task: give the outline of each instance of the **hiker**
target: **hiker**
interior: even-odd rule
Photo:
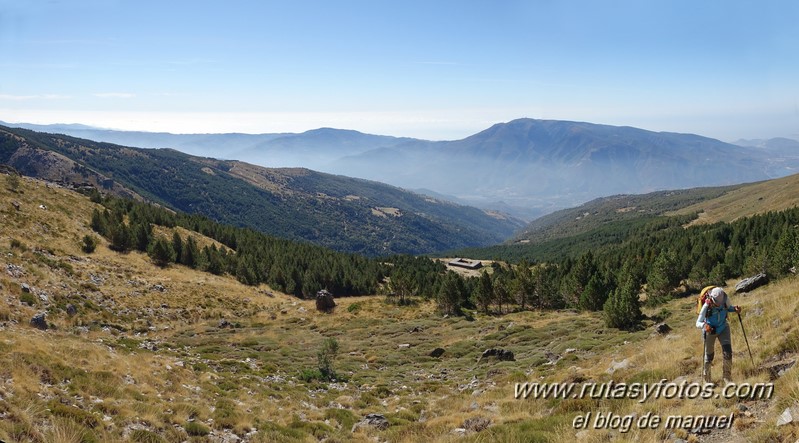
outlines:
[[[712,383],[711,376],[711,366],[714,358],[715,348],[715,342],[717,338],[721,344],[723,356],[723,379],[727,382],[731,382],[732,358],[732,350],[730,330],[727,320],[727,313],[732,312],[741,313],[740,306],[730,306],[727,294],[719,287],[714,287],[708,292],[696,322],[696,328],[703,328],[704,348],[704,367],[703,376],[705,382]]]

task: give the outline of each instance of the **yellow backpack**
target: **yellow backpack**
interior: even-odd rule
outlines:
[[[696,312],[699,314],[708,297],[711,290],[717,286],[711,285],[705,287],[701,290],[697,300]]]

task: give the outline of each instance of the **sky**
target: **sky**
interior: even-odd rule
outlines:
[[[526,0],[413,0],[284,0],[191,0],[0,0],[0,120],[15,123],[78,123],[114,129],[195,133],[242,132],[253,133],[298,132],[326,126],[372,133],[440,140],[461,139],[499,122],[523,117],[580,121],[704,135],[724,140],[781,137],[799,138],[799,2],[759,0]]]

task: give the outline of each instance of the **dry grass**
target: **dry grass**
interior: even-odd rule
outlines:
[[[799,173],[787,177],[756,183],[736,189],[718,198],[702,202],[665,215],[688,214],[700,212],[700,216],[693,224],[703,223],[730,222],[739,218],[768,212],[785,210],[799,205],[799,195],[795,192],[799,184]]]
[[[440,317],[432,302],[402,308],[384,302],[382,297],[343,298],[332,314],[316,313],[313,303],[270,290],[243,286],[233,279],[198,272],[179,266],[157,269],[144,254],[111,252],[103,240],[92,255],[79,250],[93,205],[83,196],[25,179],[19,195],[0,188],[0,362],[0,441],[203,441],[203,431],[218,437],[231,431],[248,441],[374,441],[569,441],[577,438],[572,419],[585,413],[726,415],[737,410],[737,400],[616,400],[610,399],[522,400],[513,398],[516,382],[655,382],[661,379],[699,381],[701,362],[693,299],[676,300],[647,314],[668,310],[672,333],[664,338],[647,331],[628,333],[604,328],[599,314],[522,312],[499,317],[476,315],[474,320]],[[744,307],[747,335],[758,366],[776,353],[789,360],[799,349],[797,281],[790,279],[733,299]],[[775,428],[774,419],[784,408],[799,402],[799,371],[794,369],[775,382],[775,397],[769,402],[744,402],[753,414],[740,417],[727,437],[761,442],[788,438],[795,428]],[[341,347],[334,369],[345,379],[335,383],[302,382],[299,372],[317,366],[317,351],[328,336],[336,339]],[[654,430],[632,430],[624,435],[609,429],[589,429],[580,434],[581,441],[662,441],[672,434],[661,427]],[[758,382],[769,378],[750,363],[739,325],[732,324],[736,380]],[[369,413],[383,413],[392,425],[386,430],[361,428],[352,434],[352,425]],[[482,351],[493,346],[514,351],[516,362],[477,361]],[[28,325],[31,316],[43,310],[54,329],[39,332]],[[470,419],[488,419],[492,425],[480,431],[457,432]],[[31,307],[20,301],[22,282],[31,285],[38,300]],[[626,360],[630,366],[609,374],[610,364]],[[446,349],[440,359],[428,356],[436,346]],[[65,311],[67,303],[79,308],[72,318]],[[548,364],[548,352],[562,357],[556,364]],[[22,203],[19,213],[9,204],[12,199]],[[219,328],[221,318],[236,326]],[[681,429],[674,436],[694,439]],[[198,243],[212,242],[197,235]],[[13,238],[23,245],[10,247]]]

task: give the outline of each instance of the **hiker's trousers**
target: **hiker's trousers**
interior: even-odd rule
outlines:
[[[728,324],[727,327],[719,334],[714,334],[704,333],[704,339],[705,365],[708,369],[714,360],[715,352],[715,343],[717,338],[721,345],[723,357],[723,375],[724,379],[729,380],[731,375],[732,349],[730,328]]]

